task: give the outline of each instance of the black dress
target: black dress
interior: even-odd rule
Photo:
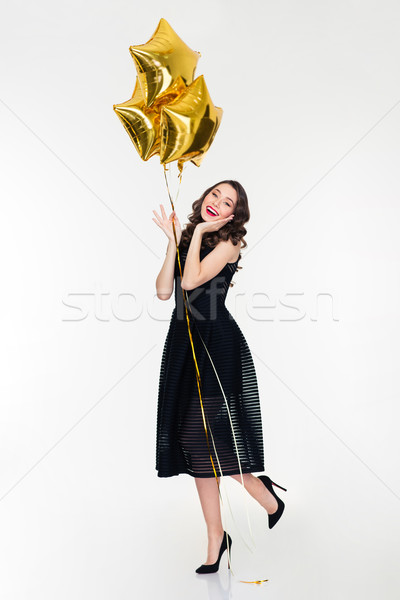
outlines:
[[[189,300],[188,309],[194,348],[201,380],[201,390],[209,440],[208,446],[203,422],[192,348],[189,337],[181,286],[177,255],[175,261],[175,303],[162,355],[159,382],[157,418],[156,467],[160,478],[186,473],[194,477],[214,477],[209,448],[219,477],[221,468],[223,475],[240,474],[238,455],[243,473],[264,471],[262,425],[256,372],[248,345],[240,329],[225,305],[225,301],[229,286],[241,256],[233,263],[227,263],[220,273],[201,286],[187,292]],[[188,249],[182,247],[182,241],[179,245],[182,274]],[[213,249],[207,247],[200,250],[200,261]]]

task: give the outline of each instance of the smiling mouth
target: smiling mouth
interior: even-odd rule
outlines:
[[[218,213],[214,212],[213,213],[214,209],[210,209],[212,208],[208,206],[206,208],[207,215],[208,214],[211,216],[219,216]]]

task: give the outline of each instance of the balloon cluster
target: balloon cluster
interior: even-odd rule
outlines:
[[[212,103],[203,75],[194,79],[194,74],[200,54],[190,49],[179,37],[163,17],[150,40],[145,44],[129,47],[130,52],[134,60],[137,72],[136,84],[131,99],[123,103],[112,105],[130,137],[141,158],[145,161],[159,153],[161,165],[177,160],[180,173],[185,161],[190,161],[199,166],[214,138],[220,124],[223,111]]]

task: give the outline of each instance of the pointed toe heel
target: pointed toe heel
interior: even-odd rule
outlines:
[[[196,569],[196,573],[201,574],[214,573],[218,571],[221,558],[225,550],[228,550],[228,569],[230,569],[230,554],[231,550],[232,542],[230,535],[224,532],[224,536],[220,547],[218,559],[215,563],[208,565],[202,565]]]
[[[272,529],[280,519],[283,513],[285,506],[284,502],[278,497],[273,488],[275,486],[287,492],[287,489],[283,487],[272,481],[269,477],[265,476],[257,476],[262,482],[268,490],[275,498],[277,500],[278,506],[277,510],[272,514],[268,514],[268,518],[269,528]]]

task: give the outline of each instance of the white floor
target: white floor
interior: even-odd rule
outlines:
[[[58,468],[54,453],[2,500],[1,510],[1,597],[8,600],[38,599],[43,600],[130,599],[134,598],[191,599],[242,599],[257,598],[314,600],[399,599],[398,569],[399,557],[399,501],[365,468],[343,452],[338,452],[338,468],[318,474],[305,470],[302,477],[288,473],[278,478],[289,487],[285,497],[286,509],[281,521],[270,531],[263,511],[254,501],[246,502],[255,544],[253,553],[246,547],[245,542],[251,546],[244,496],[236,483],[229,480],[225,484],[232,509],[234,523],[225,499],[223,511],[226,525],[233,539],[232,556],[233,574],[228,574],[225,552],[218,574],[199,576],[193,571],[205,559],[205,535],[193,481],[187,476],[166,480],[142,479],[140,490],[122,482],[96,480],[97,474],[85,469],[89,464],[76,465],[81,475]],[[267,579],[260,585],[240,582]]]

